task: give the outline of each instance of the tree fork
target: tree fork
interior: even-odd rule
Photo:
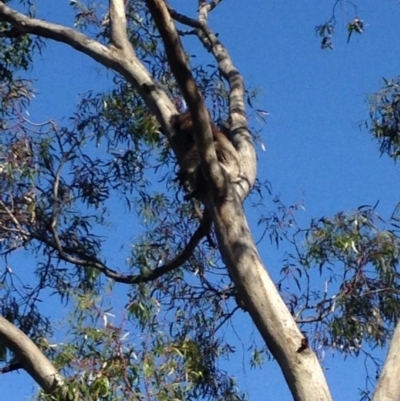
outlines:
[[[270,350],[280,365],[295,401],[306,401],[310,400],[327,401],[332,400],[323,372],[315,353],[309,348],[303,349],[304,338],[262,263],[249,229],[240,198],[235,192],[233,187],[229,186],[227,196],[221,199],[208,199],[207,206],[211,212],[215,226],[221,255],[235,284],[245,303],[246,307]],[[164,0],[145,0],[155,21],[165,45],[167,56],[172,70],[192,114],[194,122],[199,123],[199,131],[196,142],[203,157],[201,161],[206,173],[211,172],[206,178],[213,181],[216,174],[221,172],[213,172],[210,163],[216,159],[215,150],[210,155],[210,124],[201,124],[206,121],[201,117],[207,114],[204,102],[187,65],[178,33]]]

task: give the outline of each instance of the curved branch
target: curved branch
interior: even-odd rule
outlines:
[[[199,8],[206,8],[208,12],[210,12],[215,8],[223,1],[221,0],[213,0],[208,3],[204,0],[200,0],[199,3]]]
[[[102,272],[106,276],[120,283],[133,284],[146,283],[155,280],[163,275],[172,271],[182,266],[192,255],[199,242],[209,233],[210,221],[205,224],[201,224],[195,232],[182,252],[171,261],[147,273],[136,275],[123,275],[103,265],[101,267],[97,264],[92,266]]]
[[[201,23],[197,20],[189,17],[176,11],[171,6],[167,6],[170,14],[173,19],[183,24],[196,29],[201,29],[202,27]]]
[[[62,393],[65,385],[65,380],[53,365],[43,354],[37,346],[19,329],[4,318],[5,317],[0,316],[0,343],[2,344],[14,353],[20,364],[40,386],[47,394]]]
[[[156,116],[167,134],[172,131],[170,123],[170,116],[176,113],[176,108],[159,84],[155,81],[145,67],[136,56],[131,45],[126,44],[123,31],[125,27],[123,25],[125,18],[122,14],[122,0],[112,0],[110,7],[110,19],[113,18],[112,25],[111,47],[107,47],[95,40],[71,28],[35,18],[31,18],[10,8],[0,1],[0,21],[8,22],[17,30],[22,33],[32,34],[64,43],[89,56],[101,64],[121,74],[133,85],[143,98],[150,109]],[[122,26],[117,25],[122,22]]]
[[[209,233],[211,224],[211,220],[204,223],[202,222],[180,255],[176,256],[174,259],[162,266],[152,271],[147,274],[136,276],[131,276],[130,283],[135,283],[148,282],[154,280],[167,273],[182,266],[192,255],[195,249],[201,240],[203,238]]]
[[[9,23],[21,33],[26,33],[33,34],[65,43],[78,50],[88,55],[112,69],[112,62],[111,51],[105,46],[81,33],[62,25],[52,23],[42,20],[28,17],[10,8],[2,2],[0,2],[0,21],[4,21]]]
[[[204,216],[202,221],[197,229],[190,239],[183,251],[172,260],[157,268],[147,273],[136,275],[132,275],[122,274],[108,267],[102,262],[94,256],[87,255],[75,248],[62,246],[54,230],[51,231],[56,237],[54,242],[46,238],[35,235],[30,235],[35,239],[46,244],[57,251],[60,259],[72,264],[83,267],[96,269],[107,277],[112,279],[119,283],[130,284],[134,284],[145,283],[153,281],[165,274],[170,272],[182,266],[192,256],[194,251],[201,240],[209,234],[211,227],[211,220],[208,216]]]

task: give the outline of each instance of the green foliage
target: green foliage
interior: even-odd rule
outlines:
[[[32,66],[32,60],[35,53],[41,51],[43,47],[43,41],[39,38],[34,38],[28,35],[24,35],[18,34],[7,22],[0,22],[0,58],[0,97],[2,101],[0,104],[0,127],[3,128],[7,123],[1,119],[5,116],[11,117],[16,111],[20,111],[20,104],[26,106],[27,102],[31,97],[32,92],[30,86],[30,82],[18,76],[19,73],[28,71]],[[32,12],[31,2],[20,2],[27,6],[30,14],[34,14]]]
[[[397,214],[393,215],[388,223],[384,223],[372,208],[363,207],[351,213],[339,213],[331,218],[323,218],[313,221],[309,229],[298,231],[294,237],[297,245],[302,237],[305,241],[305,249],[298,247],[296,254],[289,254],[283,271],[287,277],[294,277],[299,287],[304,291],[298,296],[291,296],[289,303],[300,323],[312,333],[311,337],[316,346],[335,349],[346,354],[350,353],[357,354],[363,349],[364,341],[370,346],[384,346],[391,338],[391,333],[400,313],[400,276],[398,272],[398,266],[400,255],[399,218]],[[319,280],[315,280],[315,268],[325,283],[321,286],[315,285]]]
[[[333,49],[332,36],[334,32],[334,25],[330,22],[332,21],[329,21],[325,23],[316,27],[315,29],[316,33],[321,39],[321,48],[324,50],[330,49],[329,50]]]
[[[387,153],[392,159],[397,160],[400,154],[400,136],[399,132],[400,126],[400,82],[399,77],[396,77],[391,80],[384,79],[385,86],[377,93],[370,97],[370,112],[371,124],[370,129],[373,136],[380,144],[380,150],[381,154]]]
[[[364,29],[364,22],[358,18],[357,17],[350,21],[347,26],[348,34],[348,43],[353,33],[362,34]]]
[[[157,312],[152,314],[148,319],[152,329],[139,332],[134,329],[136,320],[134,316],[124,316],[118,324],[116,317],[103,309],[91,295],[87,294],[76,300],[76,309],[72,312],[66,335],[62,343],[51,344],[49,354],[55,363],[70,379],[68,387],[72,394],[80,393],[88,400],[133,400],[144,397],[150,400],[196,400],[200,398],[211,398],[222,399],[227,396],[241,398],[235,387],[234,381],[222,373],[215,370],[213,359],[224,355],[224,351],[217,344],[194,341],[188,337],[180,338],[164,320],[157,318]],[[52,400],[51,396],[40,394],[40,400]],[[111,300],[103,296],[103,303]],[[179,325],[178,318],[173,324]]]
[[[31,37],[27,35],[16,35],[15,37],[5,38],[0,38],[0,81],[6,80],[11,82],[13,78],[13,71],[18,70],[22,70],[26,71],[30,68],[32,61],[32,52],[36,49],[40,49],[40,41],[33,41]],[[0,30],[3,32],[11,28],[5,23],[0,23]]]
[[[33,92],[27,81],[17,80],[9,74],[9,82],[1,89],[4,132],[0,138],[0,251],[7,268],[1,276],[0,297],[3,315],[30,336],[68,379],[67,391],[71,399],[77,394],[88,400],[135,400],[142,398],[153,400],[243,399],[234,379],[219,367],[219,359],[228,357],[234,350],[226,341],[222,329],[236,310],[232,283],[210,240],[201,242],[192,255],[172,269],[168,264],[182,253],[198,226],[198,209],[183,200],[183,195],[175,180],[175,161],[164,137],[136,91],[118,76],[114,76],[112,88],[104,93],[86,93],[65,126],[53,120],[38,125],[20,117],[29,107]],[[135,50],[172,99],[181,99],[166,63],[164,49],[141,2],[128,2],[128,21]],[[225,119],[227,92],[215,67],[194,66],[194,72],[216,120]],[[76,26],[86,33],[96,26],[99,40],[107,39],[108,24],[103,24],[102,8],[70,2],[76,11]],[[23,63],[16,54],[9,68],[14,73]],[[38,394],[39,400],[57,399],[56,395]],[[13,355],[3,355],[2,366],[12,362]],[[71,315],[67,322],[57,313],[63,309]],[[148,278],[159,269],[165,273],[154,278]],[[21,264],[21,254],[31,258]],[[24,50],[31,56],[32,46]]]
[[[198,227],[199,205],[185,202],[175,179],[175,161],[157,123],[134,88],[117,75],[112,76],[112,87],[103,93],[86,92],[66,126],[50,120],[38,126],[21,117],[32,98],[31,82],[16,77],[17,71],[30,69],[33,52],[42,44],[24,35],[0,39],[0,72],[5,80],[0,89],[0,122],[3,133],[0,139],[0,253],[6,267],[0,277],[0,313],[30,336],[68,379],[67,392],[72,400],[77,393],[87,400],[240,400],[244,399],[233,377],[221,369],[219,362],[236,351],[225,337],[223,329],[237,311],[235,288],[213,245],[213,233],[199,243],[194,252],[175,266],[173,262],[183,254]],[[289,240],[295,250],[286,257],[279,287],[292,311],[316,348],[337,350],[347,354],[360,354],[365,343],[373,346],[386,344],[399,314],[399,276],[397,270],[400,254],[399,219],[396,213],[385,226],[372,208],[363,207],[358,210],[312,221],[308,229],[299,229],[294,215],[301,205],[286,207],[275,198],[270,212],[259,220],[270,240],[277,245]],[[181,97],[167,64],[165,52],[142,0],[126,4],[130,40],[138,56],[178,107],[182,108]],[[372,131],[382,143],[381,151],[397,157],[397,79],[374,101]],[[215,66],[193,65],[193,71],[215,121],[226,120],[227,90]],[[108,43],[109,29],[104,4],[72,0],[76,28]],[[316,29],[324,48],[330,48],[335,22],[334,17]],[[254,341],[249,346],[252,367],[259,366],[271,356]],[[362,21],[355,17],[348,25],[348,34],[363,32]],[[0,362],[4,367],[13,360],[13,356],[0,348]],[[38,398],[47,401],[58,397],[39,393]],[[64,308],[70,318],[54,313]],[[254,92],[248,92],[248,103],[251,108]],[[266,201],[261,195],[258,207]],[[260,183],[256,188],[262,195]]]
[[[333,43],[333,37],[337,23],[338,8],[341,12],[338,14],[354,15],[350,21],[346,21],[347,31],[347,42],[348,44],[353,34],[353,33],[362,34],[365,28],[364,21],[358,17],[358,10],[357,3],[341,0],[335,0],[333,3],[332,11],[329,19],[324,23],[316,27],[315,30],[316,34],[321,38],[321,48],[324,50],[331,50],[334,48]]]

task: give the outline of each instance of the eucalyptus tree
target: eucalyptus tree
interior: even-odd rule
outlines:
[[[389,251],[397,255],[397,237],[390,231],[376,233],[373,210],[316,221],[306,233],[308,247],[304,252],[297,248],[296,235],[305,231],[284,234],[298,251],[296,263],[305,274],[316,265],[321,268],[337,256],[352,277],[333,293],[315,296],[306,280],[303,293],[284,302],[259,255],[242,204],[256,184],[257,160],[246,109],[249,93],[227,49],[208,24],[208,16],[222,1],[198,1],[196,18],[181,14],[163,0],[94,2],[87,5],[74,0],[69,2],[76,17],[66,26],[43,20],[31,1],[0,2],[1,125],[3,132],[0,142],[0,247],[4,262],[1,293],[0,339],[4,373],[24,368],[42,388],[40,399],[115,400],[146,398],[150,400],[191,399],[243,399],[233,379],[219,367],[218,359],[233,352],[220,331],[236,311],[245,311],[259,331],[270,354],[277,360],[294,400],[331,400],[329,389],[313,346],[317,344],[356,353],[365,337],[373,342],[388,338],[394,319],[396,296],[389,303],[379,295],[368,298],[370,303],[355,303],[360,293],[368,290],[362,267],[371,262],[380,272],[387,265],[380,294],[387,294],[382,286],[396,283],[395,258],[386,259]],[[95,60],[112,74],[112,88],[106,92],[85,94],[67,126],[51,120],[39,124],[29,120],[24,113],[34,93],[33,82],[25,78],[38,52],[45,52],[48,41],[58,41]],[[190,114],[197,167],[206,184],[199,198],[186,196],[176,174],[188,154],[175,120],[187,108]],[[240,159],[240,176],[232,181],[218,153],[214,130],[223,131]],[[41,297],[49,304],[49,293],[59,295],[60,309],[64,302],[70,314],[66,327],[57,332],[53,319],[41,310]],[[214,65],[197,65],[182,45],[186,38],[195,38],[214,59]],[[136,238],[127,251],[118,244],[109,228],[118,225]],[[122,315],[116,320],[109,307],[114,293],[127,297]],[[380,301],[388,305],[383,315],[355,323],[354,316],[366,316]],[[32,255],[32,272],[19,268],[21,250]],[[381,382],[379,388],[396,394],[399,390]],[[314,324],[307,337],[298,325]],[[370,256],[361,267],[358,256],[362,251]],[[393,353],[387,362],[397,367]],[[376,251],[377,240],[385,250]],[[255,362],[261,355],[255,348]]]

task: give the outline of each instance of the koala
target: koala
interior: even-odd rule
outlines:
[[[186,200],[195,198],[200,199],[207,195],[207,182],[201,169],[199,157],[194,137],[195,133],[190,111],[174,116],[172,123],[176,132],[176,143],[180,146],[183,151],[183,157],[180,161],[180,170],[177,177],[180,182],[189,193],[185,197]],[[220,130],[212,123],[212,132],[217,158],[221,166],[228,175],[231,182],[237,181],[240,176],[240,164],[236,150],[228,138],[227,133]]]

